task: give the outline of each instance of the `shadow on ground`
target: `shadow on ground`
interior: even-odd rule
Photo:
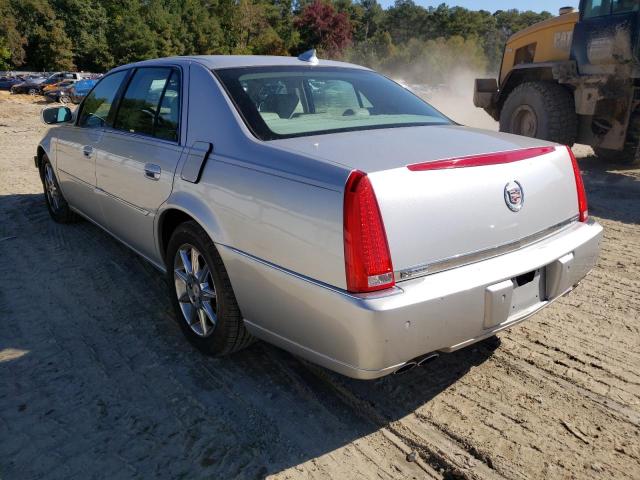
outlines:
[[[0,258],[11,260],[0,262],[0,414],[0,445],[1,471],[7,478],[144,477],[192,478],[210,476],[214,478],[261,478],[333,451],[414,411],[491,356],[498,340],[442,357],[428,365],[401,375],[368,382],[351,380],[307,363],[260,341],[241,353],[223,359],[206,357],[189,347],[174,319],[163,275],[91,223],[60,225],[50,221],[41,195],[13,195],[0,198]]]
[[[590,213],[598,217],[628,223],[640,223],[640,179],[624,173],[629,171],[629,167],[608,164],[593,156],[582,158],[579,162],[587,192]]]

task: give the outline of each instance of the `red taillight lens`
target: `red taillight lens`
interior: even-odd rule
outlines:
[[[588,211],[587,198],[585,189],[581,173],[576,159],[570,147],[566,146],[567,150],[570,156],[573,168],[575,179],[578,200],[579,220],[581,222],[586,222],[588,219]]]
[[[408,165],[407,168],[412,171],[421,171],[460,168],[484,166],[510,163],[528,159],[543,155],[554,151],[556,147],[534,147],[523,149],[503,152],[499,152],[462,157],[439,160],[422,163]]]
[[[385,230],[375,193],[368,177],[362,171],[353,171],[348,178],[345,189],[344,202],[344,246],[347,289],[351,292],[370,292],[392,287],[395,283],[391,259]]]

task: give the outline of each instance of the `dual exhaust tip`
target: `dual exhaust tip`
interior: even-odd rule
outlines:
[[[393,373],[397,375],[405,373],[417,367],[421,367],[439,357],[439,353],[431,353],[422,357],[418,357],[417,359],[409,361],[399,368]]]

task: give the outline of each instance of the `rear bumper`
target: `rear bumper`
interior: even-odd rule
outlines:
[[[330,369],[354,378],[373,379],[394,372],[412,359],[434,351],[450,352],[474,343],[522,321],[569,291],[583,279],[596,263],[603,229],[597,223],[573,223],[555,235],[511,253],[439,273],[399,283],[395,289],[381,293],[355,296],[286,271],[228,247],[219,246],[248,328],[254,335]],[[536,282],[516,289],[512,279],[529,272],[536,272]]]

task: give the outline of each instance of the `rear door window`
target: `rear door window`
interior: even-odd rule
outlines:
[[[153,136],[167,140],[177,141],[180,106],[180,84],[179,73],[176,69],[161,67],[155,68],[139,68],[135,73],[128,86],[120,104],[114,124],[114,128],[132,133]]]
[[[122,83],[128,72],[123,70],[104,77],[87,97],[83,103],[78,122],[79,127],[94,128],[106,126],[108,116],[114,101]]]

